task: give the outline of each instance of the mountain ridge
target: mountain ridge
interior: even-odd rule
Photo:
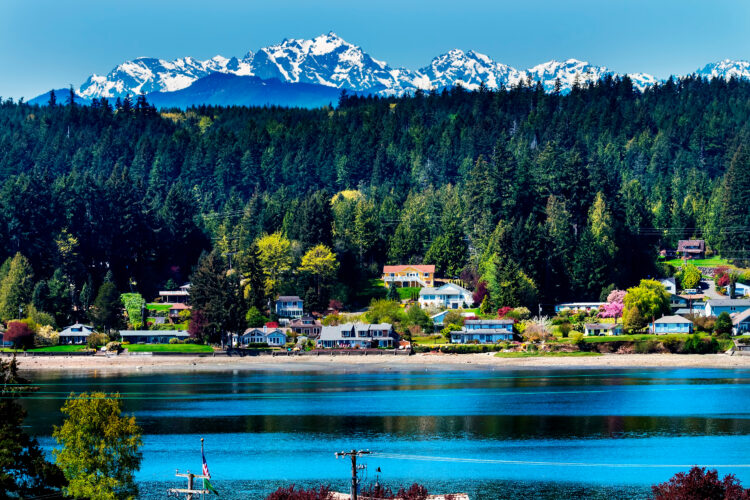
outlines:
[[[241,58],[217,56],[204,60],[184,56],[171,61],[150,57],[139,57],[119,64],[106,75],[91,74],[76,91],[83,99],[123,97],[140,93],[167,93],[186,89],[199,80],[215,73],[258,77],[263,80],[276,79],[281,82],[310,84],[381,96],[397,96],[421,90],[442,89],[460,85],[473,91],[483,84],[492,89],[516,85],[522,81],[539,81],[546,91],[553,91],[558,80],[560,92],[568,92],[575,84],[598,80],[606,75],[625,76],[606,67],[575,59],[548,61],[526,69],[518,69],[494,60],[489,56],[473,50],[452,49],[435,57],[426,65],[416,70],[392,66],[371,56],[360,47],[345,40],[332,32],[309,39],[285,39],[280,43],[247,52]],[[725,59],[698,68],[694,74],[711,78],[750,78],[750,62]],[[663,80],[646,73],[630,73],[635,88],[642,90]]]

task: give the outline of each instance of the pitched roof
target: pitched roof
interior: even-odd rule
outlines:
[[[460,286],[452,283],[447,283],[438,287],[425,287],[421,289],[419,295],[433,294],[452,295],[464,295],[472,293]]]
[[[410,268],[417,270],[424,273],[435,273],[435,265],[387,265],[383,267],[383,273],[387,273],[400,272]]]
[[[732,324],[735,326],[741,323],[750,319],[750,309],[748,309],[744,311],[739,313],[734,314],[731,319],[732,319]]]
[[[720,306],[750,306],[750,299],[712,299],[707,302],[713,307]]]
[[[177,304],[173,304],[170,306],[170,310],[188,310],[192,308],[182,303],[175,303]]]
[[[705,241],[701,239],[696,239],[694,240],[679,240],[677,250],[679,252],[686,252],[705,251]],[[699,247],[697,248],[690,248],[688,247]]]
[[[142,336],[163,336],[174,335],[180,337],[185,337],[189,336],[188,332],[183,330],[122,330],[118,333],[123,337]]]
[[[514,320],[510,319],[495,319],[483,320],[481,319],[471,320],[468,319],[464,321],[464,325],[473,324],[477,325],[490,324],[515,324]]]
[[[692,324],[693,322],[688,319],[681,316],[671,315],[669,316],[664,316],[654,322],[657,323],[662,324],[666,323],[671,324],[675,323],[679,323],[683,324],[688,323]]]
[[[600,329],[609,330],[616,329],[622,325],[611,323],[586,323],[584,328],[591,329]]]
[[[277,302],[280,301],[299,301],[303,300],[299,297],[297,296],[279,296],[277,300]]]

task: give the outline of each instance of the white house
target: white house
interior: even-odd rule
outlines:
[[[735,297],[743,297],[750,296],[750,285],[744,284],[739,282],[735,284]]]
[[[421,307],[425,307],[429,306],[452,309],[457,309],[465,307],[470,307],[474,304],[471,292],[460,286],[452,283],[447,283],[437,288],[428,287],[420,289],[419,296],[419,303]]]
[[[383,347],[390,348],[394,346],[394,341],[397,337],[391,324],[354,324],[348,323],[343,325],[333,326],[323,326],[317,345],[320,348],[374,348]]]
[[[450,337],[451,343],[463,344],[470,343],[478,343],[485,344],[513,340],[514,336],[513,329],[514,320],[493,319],[491,320],[465,320],[463,328],[459,331],[454,331],[450,332]]]
[[[93,326],[89,326],[77,323],[66,327],[59,333],[59,342],[61,345],[68,344],[86,344],[89,335],[94,332]]]
[[[681,316],[665,316],[655,321],[652,325],[652,333],[658,334],[679,333],[692,333],[693,329],[693,322]]]
[[[159,295],[162,303],[177,304],[189,304],[189,291],[191,286],[189,283],[184,285],[180,286],[178,290],[166,291],[159,291]]]
[[[707,301],[705,311],[705,316],[714,316],[718,317],[722,312],[726,312],[731,315],[743,312],[750,309],[750,299],[718,299],[716,300],[712,299]]]
[[[585,312],[596,311],[606,303],[604,302],[570,302],[568,303],[561,303],[555,305],[555,313],[559,313],[565,310],[570,310],[576,312],[584,311]]]
[[[660,279],[660,283],[666,288],[668,292],[672,294],[676,294],[677,292],[677,288],[676,281],[675,277],[671,277],[667,278]]]
[[[607,323],[586,323],[584,326],[584,332],[586,336],[594,336],[617,335],[622,335],[623,331],[623,328],[621,324]]]
[[[252,344],[266,344],[269,346],[273,346],[280,347],[285,345],[287,341],[287,338],[284,332],[279,329],[270,329],[265,326],[262,328],[248,328],[238,339],[238,344],[241,346],[246,346]]]

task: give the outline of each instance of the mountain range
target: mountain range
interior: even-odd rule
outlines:
[[[143,57],[121,63],[106,75],[91,74],[76,92],[85,102],[95,98],[115,98],[144,93],[159,107],[184,107],[194,104],[276,105],[313,107],[335,102],[340,90],[384,96],[397,96],[421,90],[449,88],[458,85],[474,91],[482,84],[492,89],[516,84],[520,81],[540,81],[546,91],[552,91],[559,80],[561,93],[568,92],[576,82],[596,81],[606,75],[620,75],[609,68],[574,59],[551,61],[526,69],[517,69],[496,61],[478,52],[455,49],[436,57],[427,65],[417,70],[391,67],[385,62],[373,58],[359,47],[330,32],[311,39],[285,39],[280,43],[247,53],[241,58],[216,56],[207,60],[184,57],[172,61]],[[727,60],[705,65],[693,73],[710,78],[750,77],[750,62]],[[644,73],[628,74],[639,91],[657,83],[659,79]],[[48,101],[48,93],[31,100],[42,105]]]

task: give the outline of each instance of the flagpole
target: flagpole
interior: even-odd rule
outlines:
[[[201,449],[202,461],[204,458],[204,438],[201,437]],[[205,500],[205,486],[204,488],[200,488],[202,489],[201,498],[203,500]]]

